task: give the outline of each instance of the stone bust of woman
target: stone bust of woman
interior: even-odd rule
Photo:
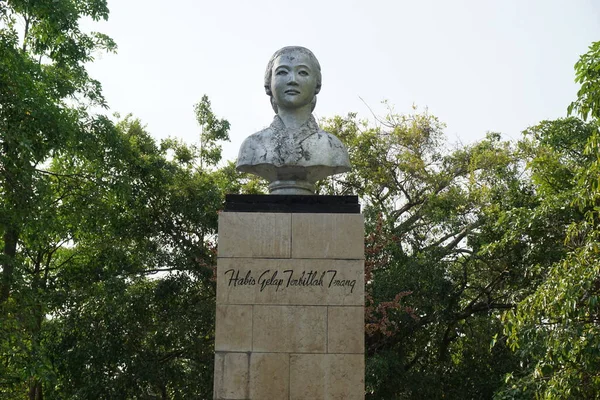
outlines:
[[[321,87],[321,72],[319,62],[310,50],[297,46],[280,48],[270,59],[265,74],[264,86],[276,114],[272,123],[269,127],[246,138],[240,148],[237,164],[237,170],[261,176],[270,182],[269,189],[271,194],[314,194],[314,182],[328,176],[349,171],[350,164],[347,150],[337,137],[320,129],[312,114],[316,104],[316,97]]]

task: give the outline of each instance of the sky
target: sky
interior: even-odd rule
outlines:
[[[413,105],[434,115],[446,124],[445,134],[450,143],[468,144],[481,139],[490,131],[501,133],[506,140],[518,140],[524,129],[542,120],[565,117],[568,104],[575,99],[578,86],[574,82],[574,64],[592,42],[600,40],[600,0],[371,0],[367,1],[335,0],[274,1],[270,0],[108,0],[110,15],[108,22],[86,22],[83,28],[109,34],[118,44],[117,54],[98,54],[87,70],[100,82],[111,112],[131,113],[142,121],[154,138],[176,137],[188,143],[198,143],[199,131],[192,108],[206,93],[216,115],[231,122],[230,143],[224,144],[224,159],[235,160],[242,139],[272,123],[273,112],[263,87],[264,70],[271,55],[282,46],[299,45],[312,49],[321,64],[323,83],[315,112],[317,119],[356,111],[361,118],[373,118],[370,109],[379,116],[388,112],[382,101],[387,100],[397,113],[411,113]]]

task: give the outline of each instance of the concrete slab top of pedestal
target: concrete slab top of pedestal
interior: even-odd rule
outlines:
[[[218,257],[223,258],[239,257],[276,258],[312,258],[341,259],[364,259],[364,220],[362,214],[308,214],[224,212],[219,215]]]
[[[218,241],[218,257],[254,257],[277,258],[289,258],[291,254],[291,214],[283,213],[243,213],[228,212],[219,214]]]
[[[292,245],[291,258],[353,259],[364,259],[364,220],[362,214],[292,214]]]

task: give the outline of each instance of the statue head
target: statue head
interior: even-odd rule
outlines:
[[[273,94],[272,88],[273,70],[276,62],[279,57],[287,57],[292,60],[302,57],[306,58],[310,64],[310,67],[316,78],[316,87],[311,100],[311,112],[316,107],[316,94],[318,94],[321,88],[321,80],[322,80],[320,64],[315,56],[309,49],[298,46],[288,46],[276,51],[270,59],[265,72],[264,81],[264,86],[266,94],[270,97],[272,107],[277,114],[278,112],[278,106]]]

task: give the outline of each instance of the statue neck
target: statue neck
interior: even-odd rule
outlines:
[[[312,107],[310,103],[308,105],[298,108],[292,110],[279,108],[278,115],[287,129],[297,129],[304,125],[310,118],[312,114]]]

